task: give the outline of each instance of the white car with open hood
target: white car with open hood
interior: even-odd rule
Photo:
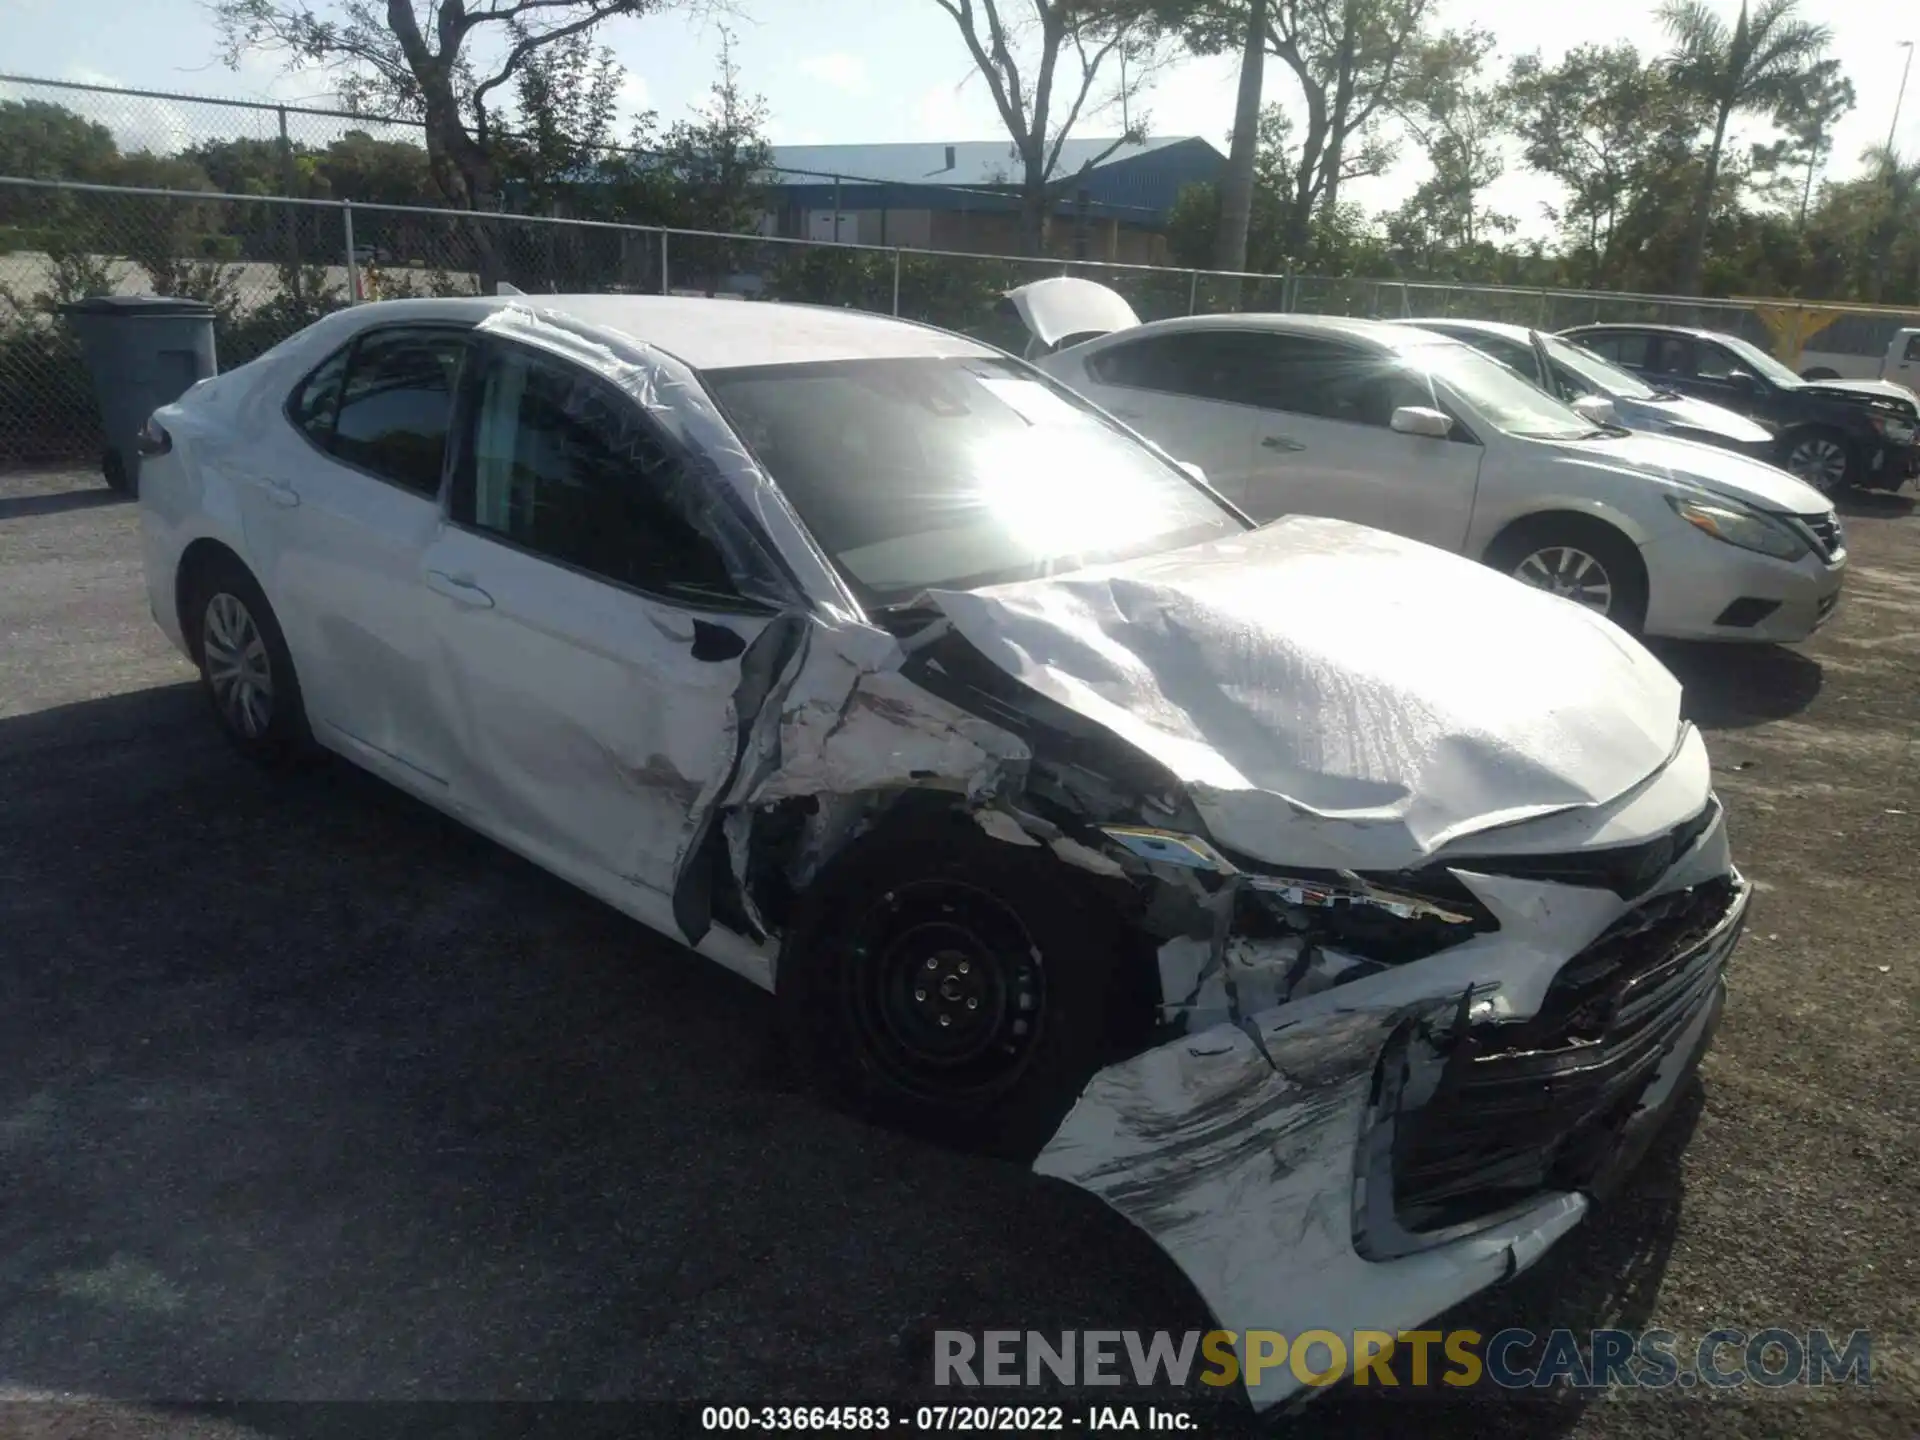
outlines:
[[[1601,617],[1429,546],[1328,518],[1294,517],[1258,529],[1159,452],[1018,359],[933,329],[848,311],[668,298],[539,296],[383,302],[338,313],[155,413],[144,434],[139,506],[153,617],[199,667],[214,716],[241,752],[277,766],[324,747],[368,769],[776,994],[799,1063],[858,1105],[948,1140],[1019,1156],[1126,1213],[1181,1266],[1225,1328],[1400,1331],[1532,1263],[1626,1172],[1689,1078],[1714,1029],[1747,896],[1678,683],[1639,643]],[[1269,1368],[1253,1396],[1263,1406],[1290,1392],[1291,1372]]]
[[[1666,436],[1633,433],[1614,423],[1611,404],[1592,396],[1569,406],[1478,350],[1434,333],[1393,323],[1288,314],[1224,314],[1140,323],[1122,297],[1091,281],[1061,276],[1028,285],[1008,295],[1036,341],[1042,367],[1187,463],[1257,521],[1292,513],[1326,515],[1382,528],[1460,553],[1600,611],[1631,631],[1675,638],[1796,642],[1826,622],[1839,601],[1847,562],[1841,528],[1831,499],[1758,458]]]

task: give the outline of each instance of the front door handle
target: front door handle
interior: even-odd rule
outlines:
[[[267,481],[266,487],[271,498],[276,504],[286,508],[296,507],[301,503],[299,494],[289,482],[275,479]]]
[[[1260,441],[1262,448],[1288,453],[1297,453],[1306,449],[1305,445],[1289,436],[1281,435],[1268,435]]]
[[[430,569],[426,574],[426,583],[429,588],[463,605],[478,608],[493,608],[495,601],[491,595],[465,575],[454,575]]]

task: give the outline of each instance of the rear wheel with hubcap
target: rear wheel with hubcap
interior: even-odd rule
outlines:
[[[203,688],[224,734],[245,756],[263,764],[278,765],[305,758],[313,748],[297,678],[276,617],[252,576],[236,562],[211,562],[191,580],[183,619],[201,672]]]
[[[1636,548],[1624,535],[1603,522],[1572,515],[1541,517],[1516,524],[1497,539],[1486,556],[1487,564],[1530,586],[1566,598],[1610,619],[1635,634],[1645,622],[1648,592],[1645,570]]]

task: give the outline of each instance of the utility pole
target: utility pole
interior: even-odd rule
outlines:
[[[1890,155],[1893,151],[1899,117],[1913,57],[1914,44],[1912,40],[1898,42],[1900,47],[1905,49],[1906,55],[1902,76],[1891,123],[1886,147]]]

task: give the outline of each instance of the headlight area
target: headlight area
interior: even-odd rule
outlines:
[[[1122,854],[1126,867],[1144,872],[1158,882],[1142,921],[1158,943],[1162,1025],[1185,1031],[1206,1028],[1430,956],[1499,927],[1493,916],[1469,890],[1443,871],[1394,877],[1391,884],[1351,873],[1292,871],[1286,874],[1235,862],[1196,834],[1122,826],[1101,826],[1099,834]]]
[[[1795,561],[1810,553],[1809,545],[1797,534],[1771,517],[1726,500],[1698,496],[1670,495],[1667,502],[1679,518],[1711,537],[1742,549],[1790,562]]]

